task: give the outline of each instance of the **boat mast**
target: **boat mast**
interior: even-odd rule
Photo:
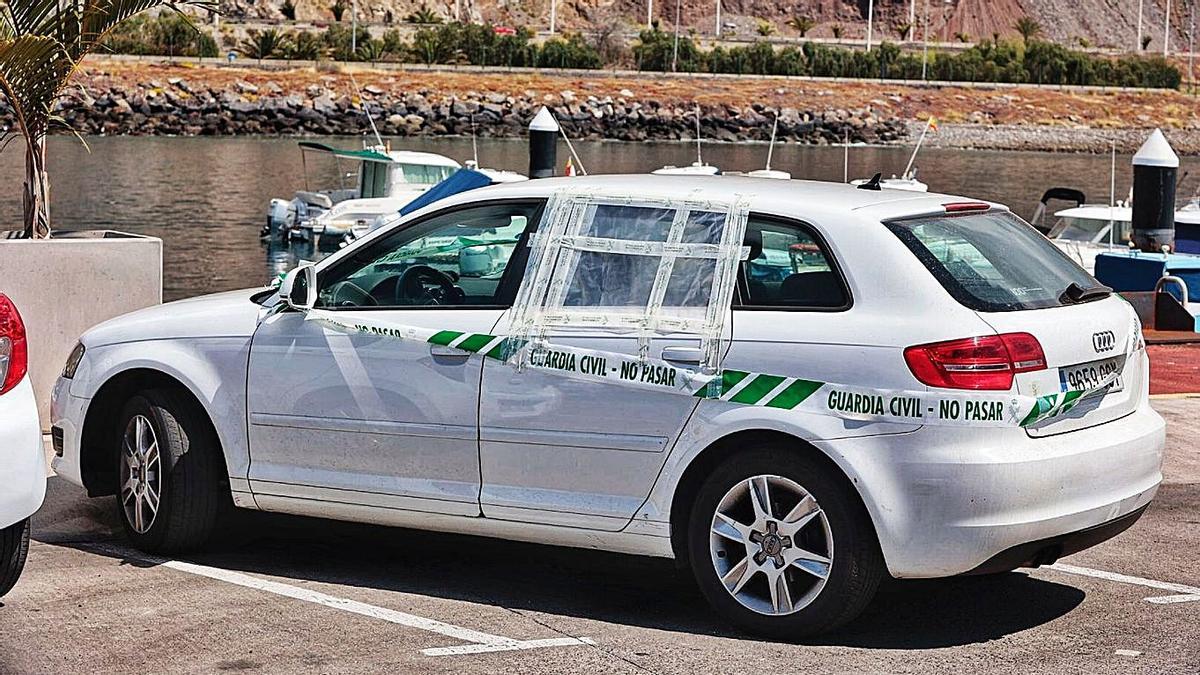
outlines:
[[[843,167],[843,183],[849,183],[848,173],[849,153],[849,141],[850,135],[848,129],[844,135],[844,141],[843,146],[844,150]]]
[[[704,166],[701,154],[701,135],[700,112],[700,106],[696,102],[695,109],[697,157],[697,166]]]
[[[352,73],[348,75],[354,88],[355,92],[363,107],[364,113],[368,121],[377,142],[377,146],[382,149],[385,145],[371,115],[365,99]]]
[[[902,178],[907,178],[913,166],[916,157],[933,122],[933,117],[931,116],[924,127],[903,174],[902,173]]]
[[[1112,141],[1111,146],[1110,188],[1109,222],[1108,243],[1110,252],[1114,246],[1114,234],[1115,224],[1114,220],[1115,196],[1115,182],[1116,150],[1116,141]]]
[[[778,124],[778,114],[776,114],[774,120],[771,137],[766,160],[765,170],[770,171],[774,144],[775,144]]]

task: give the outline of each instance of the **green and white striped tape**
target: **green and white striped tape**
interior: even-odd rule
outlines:
[[[330,310],[308,310],[306,317],[345,330],[448,347],[510,364],[519,370],[527,368],[572,378],[745,405],[760,406],[833,416],[860,421],[952,426],[1026,427],[1069,413],[1089,396],[1102,395],[1115,382],[1123,368],[1118,368],[1094,388],[1080,391],[1065,391],[1037,397],[1008,393],[883,390],[771,374],[725,369],[716,374],[707,374],[654,359],[644,359],[625,354],[538,343],[505,336],[398,325],[359,315],[348,321]]]

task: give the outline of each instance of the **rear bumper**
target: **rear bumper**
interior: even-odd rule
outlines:
[[[0,396],[0,528],[7,527],[28,517],[39,509],[43,501],[46,489],[47,471],[39,418],[30,378],[26,377],[12,390]]]
[[[1140,512],[1152,500],[1160,484],[1165,435],[1163,419],[1146,404],[1126,417],[1093,427],[1044,438],[1031,438],[1021,429],[961,429],[929,426],[905,435],[818,443],[846,468],[858,488],[874,524],[890,573],[897,578],[945,577],[976,571],[1008,552],[1044,542],[1043,548],[1060,543],[1078,550],[1103,540],[1074,535]]]
[[[1147,510],[1148,504],[1130,513],[1099,525],[1066,534],[1017,545],[997,554],[974,569],[963,574],[968,575],[979,575],[1006,572],[1022,567],[1035,567],[1054,563],[1060,558],[1079,552],[1113,538],[1131,527]]]

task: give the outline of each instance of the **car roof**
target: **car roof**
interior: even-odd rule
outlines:
[[[564,188],[586,195],[590,188],[610,194],[669,194],[731,201],[740,197],[751,199],[751,210],[804,218],[818,215],[864,211],[863,215],[873,219],[891,218],[924,213],[941,212],[944,204],[952,202],[977,201],[957,196],[892,189],[864,190],[848,184],[805,180],[784,180],[743,176],[704,176],[637,174],[620,174],[549,178],[487,187],[461,194],[438,203],[439,207],[491,198],[547,197]]]

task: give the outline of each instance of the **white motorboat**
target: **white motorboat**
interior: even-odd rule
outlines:
[[[1094,272],[1096,256],[1102,252],[1129,247],[1132,236],[1132,207],[1129,202],[1118,200],[1114,206],[1103,204],[1087,204],[1083,192],[1069,188],[1052,188],[1044,194],[1030,223],[1043,231],[1052,242],[1089,272]],[[1200,204],[1195,199],[1175,212],[1177,252],[1196,253],[1189,244],[1193,239],[1194,228],[1200,228]],[[1047,203],[1053,199],[1075,202],[1075,206],[1053,212],[1054,222],[1048,226],[1044,225]]]
[[[300,145],[305,175],[305,189],[296,192],[291,200],[276,198],[269,203],[265,235],[305,238],[304,225],[341,202],[352,199],[393,198],[410,200],[448,177],[461,167],[457,161],[439,154],[413,151],[393,150],[382,144],[357,150],[338,148],[311,141],[301,141]],[[339,185],[330,189],[312,190],[309,185],[307,154],[311,152],[333,158],[337,166]],[[349,172],[342,170],[345,162],[355,163],[357,171]]]

